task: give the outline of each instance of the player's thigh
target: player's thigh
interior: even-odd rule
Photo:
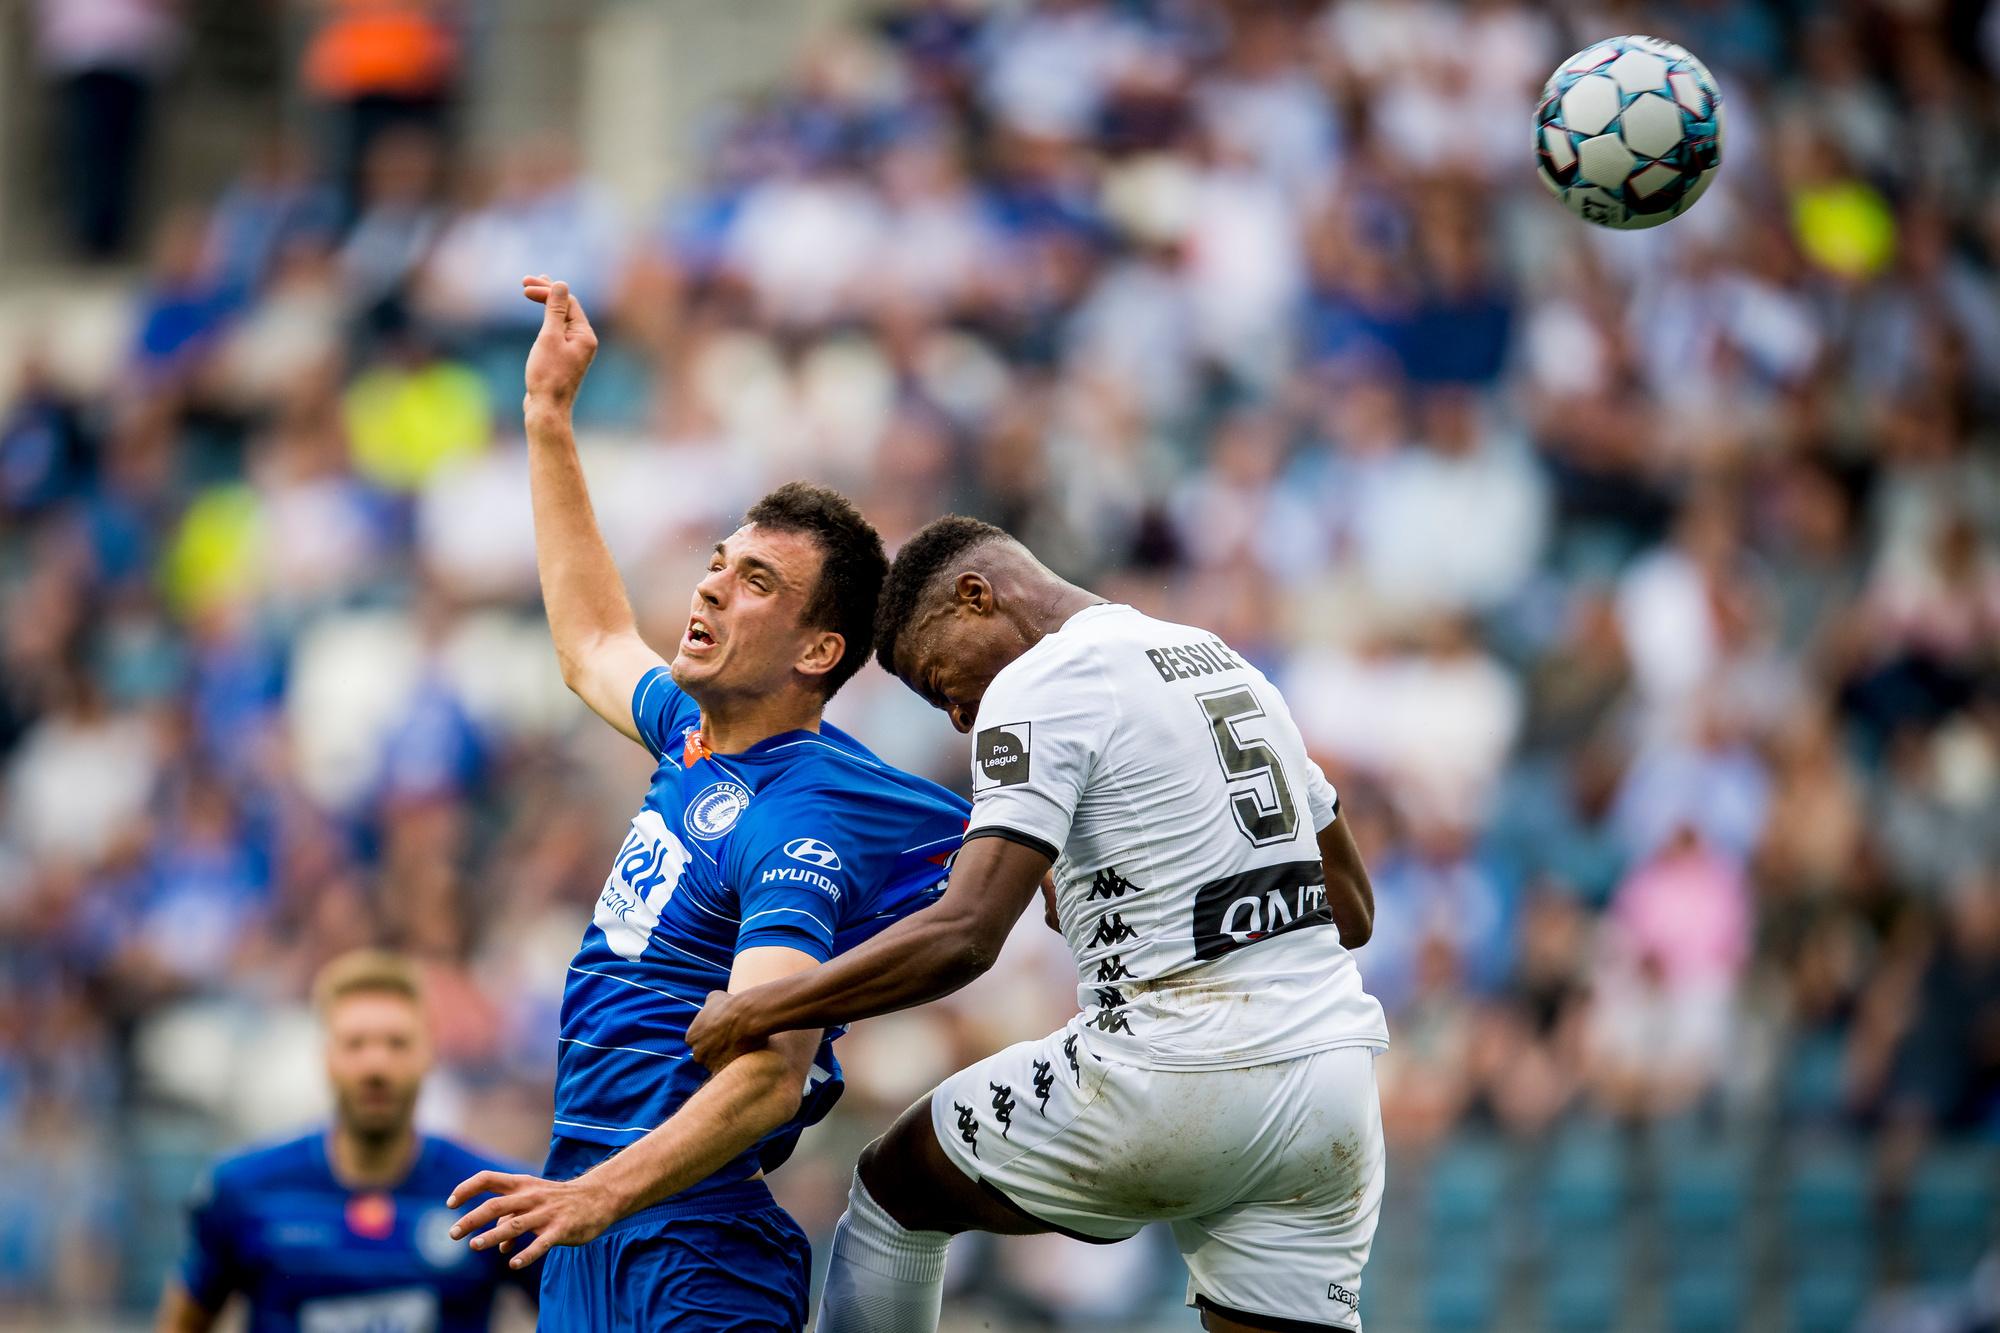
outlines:
[[[1378,1220],[1384,1182],[1382,1131],[1370,1050],[1355,1048],[1322,1052],[1292,1063],[1281,1098],[1270,1106],[1270,1120],[1288,1132],[1282,1151],[1266,1158],[1235,1203],[1208,1214],[1176,1221],[1171,1229],[1189,1267],[1189,1302],[1202,1309],[1211,1329],[1359,1328],[1358,1297]]]
[[[857,1169],[872,1198],[905,1229],[958,1233],[972,1229],[1007,1235],[1037,1234],[1049,1228],[959,1168],[940,1146],[932,1122],[931,1100],[928,1096],[908,1108],[884,1135],[869,1145],[861,1155]]]
[[[949,1181],[939,1200],[907,1199],[911,1213],[931,1217],[934,1229],[983,1229],[1008,1234],[1055,1232],[1094,1242],[1116,1241],[1136,1233],[1147,1215],[1127,1207],[1122,1193],[1104,1188],[1102,1166],[1112,1145],[1127,1136],[1118,1109],[1107,1095],[1106,1067],[1081,1050],[1075,1033],[1063,1029],[1039,1040],[1017,1043],[947,1078],[904,1122],[912,1149],[924,1153],[925,1182]],[[878,1163],[868,1182],[892,1174]],[[940,1159],[958,1179],[943,1175]]]

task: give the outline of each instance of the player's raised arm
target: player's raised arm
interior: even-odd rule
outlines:
[[[865,943],[819,966],[746,990],[713,993],[685,1037],[696,1061],[719,1070],[740,1054],[758,1049],[767,1034],[830,1027],[922,1004],[959,990],[991,968],[1015,923],[1037,895],[1053,861],[1042,851],[999,836],[970,839],[955,858],[947,891],[937,903],[902,920]]]
[[[524,418],[529,447],[530,477],[538,569],[549,625],[565,683],[602,718],[631,739],[639,739],[630,704],[637,680],[664,661],[640,637],[623,582],[598,527],[570,426],[572,406],[598,344],[582,306],[565,284],[543,276],[523,278],[524,295],[546,306],[542,325],[527,361]]]

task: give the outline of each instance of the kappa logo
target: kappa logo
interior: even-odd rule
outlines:
[[[1346,1305],[1352,1309],[1358,1309],[1358,1296],[1351,1290],[1336,1282],[1330,1283],[1327,1295],[1328,1299]]]
[[[989,1088],[992,1093],[992,1105],[996,1120],[1002,1126],[1004,1139],[1010,1135],[1012,1114],[1016,1104],[1011,1085],[989,1082]]]
[[[721,781],[702,789],[687,805],[684,818],[685,825],[690,835],[700,840],[713,841],[731,830],[747,808],[752,794],[748,789],[733,781]]]
[[[814,838],[804,837],[787,842],[783,850],[788,857],[826,870],[840,870],[842,864],[838,855],[830,846]]]
[[[973,1156],[977,1158],[977,1139],[979,1127],[974,1109],[961,1102],[954,1101],[953,1105],[956,1113],[958,1130],[961,1138],[967,1145]]]
[[[975,745],[976,772],[974,785],[980,789],[1025,783],[1031,778],[1031,723],[1023,722],[984,728],[977,734]]]

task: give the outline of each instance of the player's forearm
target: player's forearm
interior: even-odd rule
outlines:
[[[959,990],[991,968],[999,949],[939,905],[917,912],[862,945],[812,970],[762,985],[742,993],[753,1032],[780,1033],[804,1029],[822,1029],[923,1004]]]
[[[1325,876],[1328,907],[1345,948],[1358,948],[1371,938],[1374,910],[1372,886],[1358,848],[1344,821],[1337,817],[1318,833],[1318,844]]]
[[[822,1029],[926,1003],[957,991],[991,969],[1013,926],[1037,894],[1051,863],[1047,856],[1014,840],[985,836],[967,840],[954,860],[946,893],[938,902],[898,922],[870,940],[816,968],[742,992],[748,1032],[761,1035],[807,1028]]]
[[[551,633],[566,678],[574,687],[594,645],[621,635],[636,635],[636,623],[621,576],[599,529],[573,436],[568,403],[530,396],[525,405],[538,574]]]
[[[804,1079],[780,1050],[774,1047],[752,1052],[728,1065],[686,1101],[678,1111],[636,1143],[593,1169],[587,1177],[606,1192],[621,1217],[656,1203],[708,1178],[759,1140],[788,1121],[799,1106]]]

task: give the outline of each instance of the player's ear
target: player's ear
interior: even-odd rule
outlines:
[[[973,614],[980,615],[990,614],[995,606],[992,585],[982,574],[968,570],[958,576],[954,584],[954,596],[959,605]]]
[[[823,675],[835,668],[842,659],[845,646],[844,636],[834,631],[824,630],[816,633],[808,640],[795,664],[798,671],[809,676]]]

